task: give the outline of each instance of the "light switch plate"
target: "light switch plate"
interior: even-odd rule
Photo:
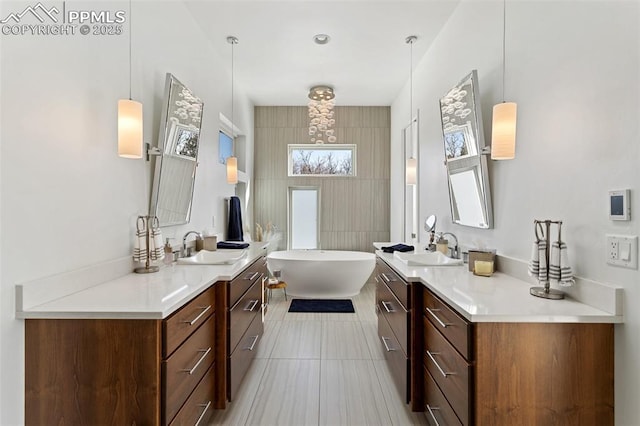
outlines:
[[[638,236],[608,235],[606,237],[606,259],[607,263],[616,266],[632,269],[638,269]]]

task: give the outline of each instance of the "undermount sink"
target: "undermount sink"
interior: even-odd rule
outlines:
[[[394,258],[404,263],[408,266],[454,266],[463,264],[463,259],[455,259],[448,257],[442,253],[437,251],[433,252],[405,253],[395,251],[394,254]]]
[[[246,256],[247,252],[246,250],[228,250],[226,251],[222,250],[212,251],[202,250],[193,256],[184,258],[179,258],[177,261],[178,264],[189,265],[207,265],[230,264],[234,263]]]

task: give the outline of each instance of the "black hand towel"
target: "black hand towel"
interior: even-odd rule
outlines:
[[[415,246],[411,246],[403,244],[397,244],[392,246],[382,247],[382,251],[386,253],[393,253],[394,251],[405,252],[413,251]]]
[[[250,247],[249,243],[244,243],[224,242],[218,242],[217,244],[217,248],[220,249],[244,249]]]
[[[229,203],[229,218],[227,236],[227,241],[243,241],[243,236],[241,212],[241,206],[240,199],[235,196],[231,196]]]

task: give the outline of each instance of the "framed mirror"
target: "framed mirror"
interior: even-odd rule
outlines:
[[[491,199],[486,157],[482,154],[485,147],[484,134],[480,107],[477,71],[473,70],[440,99],[440,109],[448,184],[451,212],[453,222],[461,225],[487,229],[493,226]]]
[[[158,217],[161,226],[168,226],[189,223],[190,217],[197,162],[203,106],[203,102],[196,96],[172,74],[167,73],[165,88],[165,94],[158,141],[158,147],[161,153],[156,159],[150,209],[150,214]]]

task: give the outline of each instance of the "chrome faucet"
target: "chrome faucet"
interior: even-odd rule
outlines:
[[[451,257],[455,259],[459,259],[459,251],[458,238],[453,233],[449,232],[444,232],[446,233],[441,234],[443,238],[446,234],[454,238],[455,240],[455,244],[454,246],[450,246],[449,249],[451,252]]]
[[[196,231],[188,231],[183,237],[182,249],[181,253],[181,257],[187,257],[191,256],[191,246],[188,251],[186,245],[186,240],[189,235],[191,234],[195,234],[196,236],[196,240],[201,240],[203,239],[202,234]]]

